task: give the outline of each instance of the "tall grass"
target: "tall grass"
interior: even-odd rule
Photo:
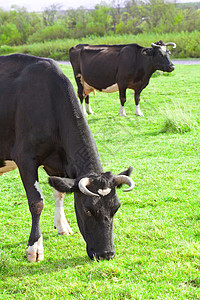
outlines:
[[[198,127],[198,124],[197,117],[192,114],[191,111],[187,111],[187,107],[185,105],[181,105],[180,102],[172,102],[173,105],[169,107],[168,103],[162,108],[161,113],[163,117],[163,126],[161,130],[161,133],[167,133],[165,132],[174,133],[180,133],[182,134],[190,131]]]
[[[45,41],[42,43],[36,43],[32,44],[13,47],[9,46],[0,46],[0,54],[3,55],[17,52],[35,55],[37,56],[50,57],[57,60],[68,60],[69,58],[68,52],[71,47],[75,45],[80,43],[99,44],[110,44],[137,43],[143,46],[148,47],[154,42],[161,40],[167,42],[172,41],[177,44],[177,48],[172,50],[172,55],[176,58],[196,58],[200,57],[200,31],[194,31],[196,32],[166,33],[161,34],[157,33],[152,33],[133,35],[129,34],[119,35],[109,35],[101,37],[93,36],[86,37],[81,39],[63,39],[51,41]]]

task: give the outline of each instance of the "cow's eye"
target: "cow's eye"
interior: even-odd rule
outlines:
[[[90,210],[86,210],[86,215],[90,217],[92,216],[92,214]]]

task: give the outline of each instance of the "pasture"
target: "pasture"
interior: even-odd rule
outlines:
[[[73,195],[66,196],[65,201],[66,216],[75,234],[68,236],[59,236],[53,226],[54,212],[54,201],[51,187],[47,183],[47,175],[40,169],[40,182],[45,204],[41,219],[41,229],[43,234],[45,259],[39,263],[29,263],[25,256],[31,225],[31,218],[25,193],[17,170],[0,176],[0,299],[38,299],[107,299],[111,300],[120,299],[160,299],[164,300],[175,299],[200,299],[200,138],[200,66],[181,66],[177,65],[175,71],[168,75],[156,73],[142,93],[140,106],[145,118],[134,116],[135,107],[133,97],[133,91],[129,90],[125,106],[127,118],[118,117],[119,104],[118,93],[109,94],[97,93],[90,96],[90,102],[95,114],[88,116],[88,121],[95,138],[100,157],[105,171],[111,171],[116,174],[133,165],[132,177],[136,184],[135,190],[129,193],[118,191],[121,207],[114,218],[114,237],[116,256],[112,261],[90,261],[86,254],[85,243],[78,229],[73,204]],[[60,65],[64,72],[76,87],[72,72],[71,66]]]

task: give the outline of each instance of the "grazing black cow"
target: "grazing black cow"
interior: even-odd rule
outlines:
[[[174,70],[174,66],[169,56],[170,53],[167,47],[171,45],[175,48],[175,44],[170,42],[165,44],[162,40],[151,44],[151,48],[146,48],[142,47],[137,44],[109,45],[98,45],[94,46],[86,44],[74,46],[69,51],[70,59],[73,69],[75,78],[78,88],[78,95],[82,104],[85,97],[87,114],[93,113],[89,103],[89,93],[95,90],[110,93],[119,90],[119,95],[121,103],[119,112],[120,116],[126,116],[124,106],[125,101],[126,103],[126,89],[133,89],[135,92],[135,101],[136,109],[135,111],[137,116],[143,116],[139,106],[140,94],[144,88],[148,85],[151,75],[157,70],[168,72],[172,72]]]
[[[87,245],[87,252],[90,258],[105,259],[113,258],[115,253],[112,234],[113,228],[113,218],[120,205],[116,192],[116,188],[124,183],[129,185],[128,191],[133,189],[134,183],[129,176],[131,172],[131,168],[116,176],[109,172],[103,173],[95,142],[72,86],[59,67],[53,60],[25,55],[15,54],[10,56],[0,57],[0,138],[1,142],[0,151],[0,174],[18,167],[27,196],[32,219],[32,226],[28,244],[27,256],[29,261],[39,261],[44,258],[42,236],[40,228],[40,217],[44,203],[38,180],[38,167],[42,166],[50,177],[48,182],[54,187],[55,205],[55,215],[54,224],[60,234],[71,234],[71,229],[65,217],[63,205],[64,193],[74,193],[76,214],[79,227]]]

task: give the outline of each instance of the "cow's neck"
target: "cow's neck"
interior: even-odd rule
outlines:
[[[78,100],[74,98],[69,104],[70,106],[66,114],[67,122],[70,126],[64,126],[61,129],[63,133],[62,136],[66,137],[64,144],[64,149],[66,154],[67,166],[67,175],[72,178],[76,178],[80,176],[85,175],[89,173],[95,173],[99,174],[103,171],[94,139],[85,117],[82,113]]]

